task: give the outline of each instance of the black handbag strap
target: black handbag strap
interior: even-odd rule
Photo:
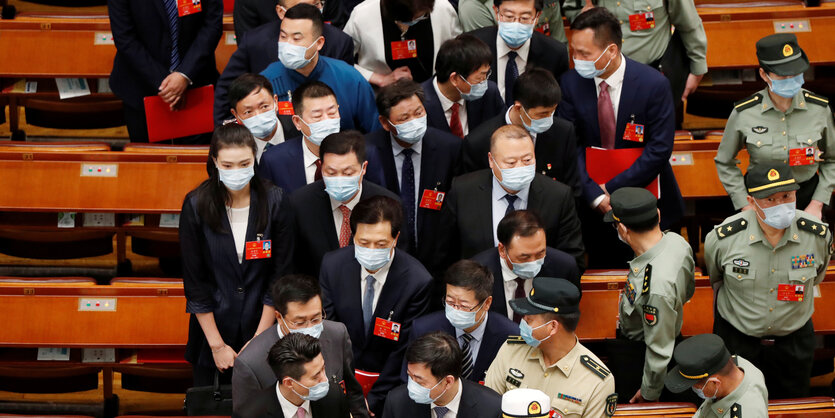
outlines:
[[[214,378],[213,391],[213,396],[214,400],[219,402],[223,399],[220,387],[219,372],[218,370],[215,370]]]

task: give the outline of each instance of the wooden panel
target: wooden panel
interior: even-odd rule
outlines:
[[[672,153],[675,158],[686,154],[692,156],[692,165],[673,165],[673,171],[684,199],[695,198],[724,197],[728,195],[719,179],[714,160],[718,141],[705,144],[701,141],[677,142]],[[737,156],[743,173],[747,170],[749,159],[747,151],[743,149]]]

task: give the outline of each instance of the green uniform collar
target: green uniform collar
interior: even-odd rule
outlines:
[[[666,248],[668,239],[668,234],[664,232],[662,239],[647,251],[629,262],[630,269],[633,274],[637,274],[645,269],[646,266],[652,262],[655,257],[663,252],[664,248]]]
[[[545,362],[544,356],[540,348],[531,348],[528,353],[528,360],[536,361],[544,372],[555,368],[559,370],[567,377],[569,377],[574,366],[577,362],[577,360],[580,355],[580,342],[575,335],[575,345],[565,356],[552,365],[546,365]]]
[[[748,221],[748,227],[745,232],[748,236],[748,241],[749,245],[760,242],[769,247],[776,249],[783,247],[789,240],[795,243],[800,243],[797,224],[796,220],[801,216],[797,214],[797,209],[795,212],[795,217],[786,230],[783,236],[777,245],[773,247],[771,245],[766,239],[760,226],[756,219],[757,217],[755,210],[753,209],[748,211],[744,211],[745,217]]]
[[[808,108],[803,95],[804,91],[802,88],[792,99],[792,104],[786,112],[788,114],[795,110],[805,110]],[[778,112],[783,113],[776,108],[771,100],[768,87],[767,87],[759,93],[763,95],[762,103],[760,106],[761,113],[764,113],[770,109],[773,109]]]
[[[711,410],[720,417],[724,416],[737,401],[739,401],[746,392],[751,384],[752,379],[751,374],[746,372],[743,377],[743,379],[738,386],[729,394],[723,398],[711,404]],[[739,366],[739,360],[737,356],[733,356],[734,363],[735,363]]]

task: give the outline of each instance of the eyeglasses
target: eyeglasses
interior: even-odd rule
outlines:
[[[472,312],[479,308],[483,305],[484,301],[475,306],[471,306],[458,304],[453,303],[452,299],[448,298],[444,298],[443,300],[445,304],[457,310],[468,312]]]
[[[466,78],[459,74],[459,75],[468,85],[472,86],[476,84],[482,83],[483,81],[487,80],[491,77],[492,73],[492,67],[487,73],[485,77],[473,83],[470,83]]]
[[[306,321],[297,322],[291,321],[285,321],[286,325],[292,326],[293,329],[306,328],[318,325],[323,322],[325,318],[325,314],[321,312],[321,314],[314,318]]]
[[[535,23],[536,19],[536,15],[530,16],[532,15],[525,15],[518,17],[506,13],[497,14],[500,22],[511,23],[517,22],[528,25]]]

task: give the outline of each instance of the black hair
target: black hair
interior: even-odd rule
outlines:
[[[227,98],[232,108],[235,108],[240,101],[252,94],[258,93],[262,90],[266,90],[269,94],[271,98],[274,94],[271,82],[265,77],[259,74],[245,73],[234,80],[229,86],[227,93]]]
[[[552,320],[556,320],[559,325],[568,332],[575,332],[579,322],[580,316],[580,311],[572,313],[565,314],[555,313],[545,313],[546,317],[549,321]]]
[[[357,225],[362,224],[371,225],[388,221],[391,226],[391,237],[395,239],[400,231],[403,220],[403,211],[402,206],[398,200],[382,195],[378,195],[359,202],[354,208],[350,217],[350,224],[352,235],[356,233]]]
[[[659,217],[657,213],[649,220],[632,224],[628,223],[623,223],[626,228],[633,232],[640,233],[648,232],[656,228],[659,224]]]
[[[425,94],[421,85],[416,82],[409,79],[401,79],[381,88],[380,88],[376,96],[376,104],[379,115],[389,119],[392,108],[403,101],[411,98],[417,96],[422,104],[425,98]]]
[[[509,247],[512,240],[515,236],[525,237],[529,237],[544,229],[541,221],[537,215],[533,212],[528,210],[516,210],[504,216],[497,226],[497,238],[505,247]]]
[[[382,19],[386,21],[394,21],[407,22],[412,21],[415,15],[421,12],[428,14],[432,12],[435,4],[435,0],[381,0],[381,11]]]
[[[557,81],[551,72],[537,67],[527,69],[527,70],[515,80],[513,87],[513,98],[521,103],[522,107],[527,111],[535,107],[549,107],[558,105],[561,100],[561,89]]]
[[[494,278],[489,269],[474,261],[465,259],[455,263],[447,269],[444,275],[444,280],[445,284],[463,288],[474,292],[475,296],[478,301],[484,301],[492,294]]]
[[[593,30],[595,41],[599,47],[603,48],[611,44],[615,44],[620,51],[622,40],[622,31],[618,19],[609,11],[605,8],[601,7],[595,7],[584,12],[577,16],[571,25],[571,31],[579,31],[589,28]]]
[[[544,0],[534,0],[534,7],[537,13],[543,10],[544,6]],[[497,8],[498,8],[506,1],[529,1],[527,0],[493,0],[493,5]]]
[[[318,339],[308,335],[300,333],[291,333],[278,340],[270,349],[267,357],[267,361],[277,378],[280,386],[282,380],[287,376],[297,381],[304,375],[305,371],[304,366],[321,354],[321,346]]]
[[[312,31],[315,38],[317,38],[323,34],[324,22],[321,11],[315,6],[305,3],[300,3],[288,9],[285,15],[284,20],[289,19],[293,20],[302,19],[310,20],[313,26]]]
[[[293,91],[292,98],[292,104],[295,114],[301,117],[303,110],[304,99],[309,99],[333,96],[336,100],[336,96],[333,90],[326,84],[320,81],[311,81],[302,84]]]
[[[321,299],[321,289],[317,279],[308,275],[298,274],[292,274],[281,277],[273,283],[271,290],[271,294],[275,309],[284,317],[287,313],[287,307],[290,302],[306,303],[318,295]]]
[[[407,363],[416,364],[423,364],[428,367],[435,378],[441,379],[450,375],[458,379],[462,371],[462,363],[463,357],[462,352],[455,338],[444,332],[440,331],[436,331],[424,335],[413,341],[407,348],[405,355]]]
[[[485,65],[490,65],[492,61],[492,53],[489,47],[484,42],[472,35],[466,34],[462,34],[444,42],[439,49],[435,61],[435,71],[439,83],[444,83],[448,81],[451,74],[455,72],[465,79]]]
[[[320,145],[319,152],[320,160],[324,161],[325,154],[329,153],[337,155],[345,155],[349,153],[354,153],[360,165],[366,161],[366,151],[365,138],[360,132],[353,130],[349,130],[331,134],[324,138]]]

